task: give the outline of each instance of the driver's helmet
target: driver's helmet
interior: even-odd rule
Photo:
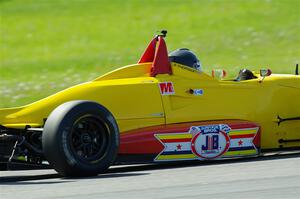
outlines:
[[[197,57],[193,52],[186,48],[181,48],[174,51],[169,54],[169,60],[170,62],[174,62],[190,67],[199,71],[202,71],[201,66],[201,64]]]

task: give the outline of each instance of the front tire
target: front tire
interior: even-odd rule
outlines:
[[[96,102],[88,101],[70,101],[59,106],[50,114],[45,123],[42,140],[44,155],[54,169],[60,174],[64,176],[90,176],[105,172],[113,162],[117,154],[119,143],[119,132],[117,124],[112,114],[104,107]]]

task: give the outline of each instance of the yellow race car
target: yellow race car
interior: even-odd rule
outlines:
[[[242,70],[238,78],[233,80],[220,80],[202,72],[198,60],[186,49],[181,49],[169,56],[164,38],[167,32],[163,31],[151,41],[138,63],[120,68],[104,75],[92,81],[80,84],[57,93],[46,98],[25,106],[14,108],[0,109],[0,154],[1,160],[6,162],[21,161],[36,164],[41,164],[48,162],[56,171],[65,176],[83,176],[94,175],[104,172],[110,165],[125,162],[159,162],[194,160],[209,160],[255,156],[269,150],[300,149],[300,78],[297,67],[295,75],[279,74],[271,74],[270,70],[262,70],[260,75],[247,70]]]

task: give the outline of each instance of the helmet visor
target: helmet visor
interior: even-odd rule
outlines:
[[[194,68],[199,71],[203,71],[201,69],[201,64],[199,60],[196,60],[198,61],[193,64],[193,68]]]

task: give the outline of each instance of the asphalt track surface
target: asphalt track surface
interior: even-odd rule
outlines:
[[[54,170],[1,171],[0,180],[0,195],[1,199],[25,199],[34,198],[38,199],[49,198],[70,198],[74,199],[81,198],[87,199],[92,198],[116,198],[145,199],[149,198],[153,199],[162,198],[206,198],[256,198],[300,198],[300,154],[294,154],[253,158],[241,160],[232,160],[220,161],[177,164],[155,165],[117,166],[111,168],[108,173],[88,178],[64,178],[56,174]]]

